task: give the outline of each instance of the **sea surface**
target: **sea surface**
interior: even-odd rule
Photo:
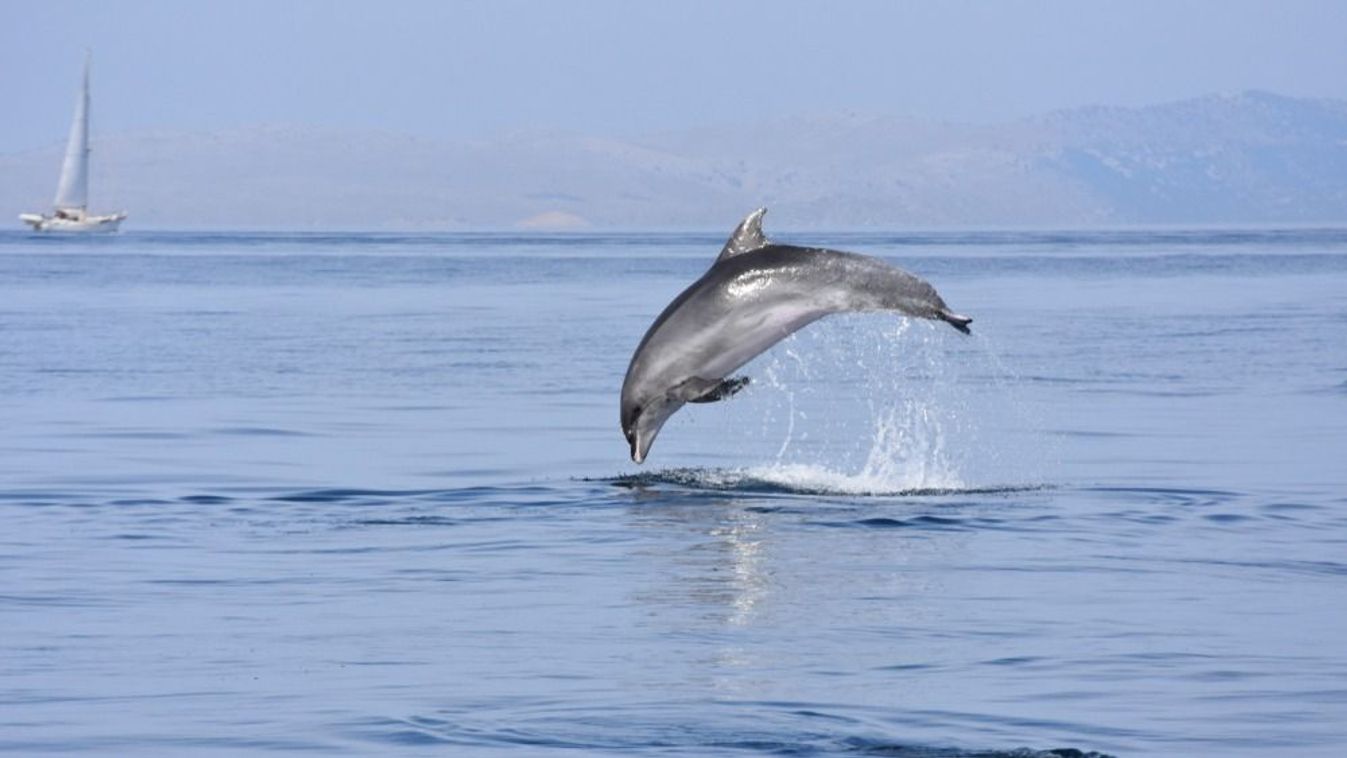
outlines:
[[[879,255],[930,280],[955,310],[974,316],[973,336],[888,314],[829,317],[787,340],[745,368],[753,383],[732,400],[684,408],[664,429],[644,466],[632,465],[618,422],[618,391],[633,348],[661,308],[712,263],[722,234],[477,235],[127,233],[98,239],[0,234],[0,752],[124,755],[705,756],[1339,756],[1347,754],[1347,230],[1206,229],[1073,233],[785,233],[779,239]]]

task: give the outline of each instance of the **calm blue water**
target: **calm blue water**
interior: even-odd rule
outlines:
[[[1026,755],[1063,748],[1120,755],[1343,755],[1347,731],[1347,231],[1298,230],[1088,234],[778,235],[883,256],[931,280],[955,309],[975,317],[974,337],[888,315],[837,317],[814,325],[749,366],[754,383],[730,402],[684,409],[665,427],[645,467],[631,465],[618,424],[618,390],[632,349],[661,307],[711,263],[719,235],[503,236],[136,234],[88,240],[0,236],[0,751],[161,755],[304,751],[327,755]]]

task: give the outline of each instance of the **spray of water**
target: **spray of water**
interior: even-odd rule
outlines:
[[[970,436],[957,387],[956,360],[949,357],[947,340],[928,325],[900,319],[896,325],[878,329],[872,318],[838,318],[795,336],[767,356],[760,372],[764,404],[763,429],[781,435],[773,461],[716,472],[719,486],[726,477],[742,477],[745,482],[796,491],[877,494],[966,488],[956,445]]]
[[[1017,382],[983,336],[963,337],[942,324],[901,318],[890,320],[872,315],[850,315],[827,318],[792,336],[742,370],[754,382],[738,396],[700,414],[698,408],[675,417],[677,424],[698,426],[695,434],[666,433],[674,455],[706,461],[707,467],[648,472],[646,479],[708,488],[861,495],[959,491],[984,491],[1041,485],[1041,453],[1030,445],[1024,404],[1015,400]]]

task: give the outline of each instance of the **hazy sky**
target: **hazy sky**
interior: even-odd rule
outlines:
[[[230,0],[226,2],[5,0],[0,44],[0,153],[61,142],[67,128],[84,47],[94,51],[94,127],[96,134],[152,128],[207,130],[259,123],[293,123],[384,129],[433,136],[486,136],[502,129],[548,128],[616,135],[776,115],[847,111],[988,122],[1086,103],[1139,105],[1216,92],[1262,89],[1293,95],[1347,98],[1347,2],[1145,1],[1102,2],[635,2],[631,0],[510,2]]]

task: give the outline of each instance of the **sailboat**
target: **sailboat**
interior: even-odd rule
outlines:
[[[89,105],[90,59],[86,54],[81,90],[78,94],[52,215],[21,213],[19,219],[39,232],[105,232],[116,231],[121,221],[128,215],[124,212],[101,215],[90,215],[87,210],[89,145]]]

